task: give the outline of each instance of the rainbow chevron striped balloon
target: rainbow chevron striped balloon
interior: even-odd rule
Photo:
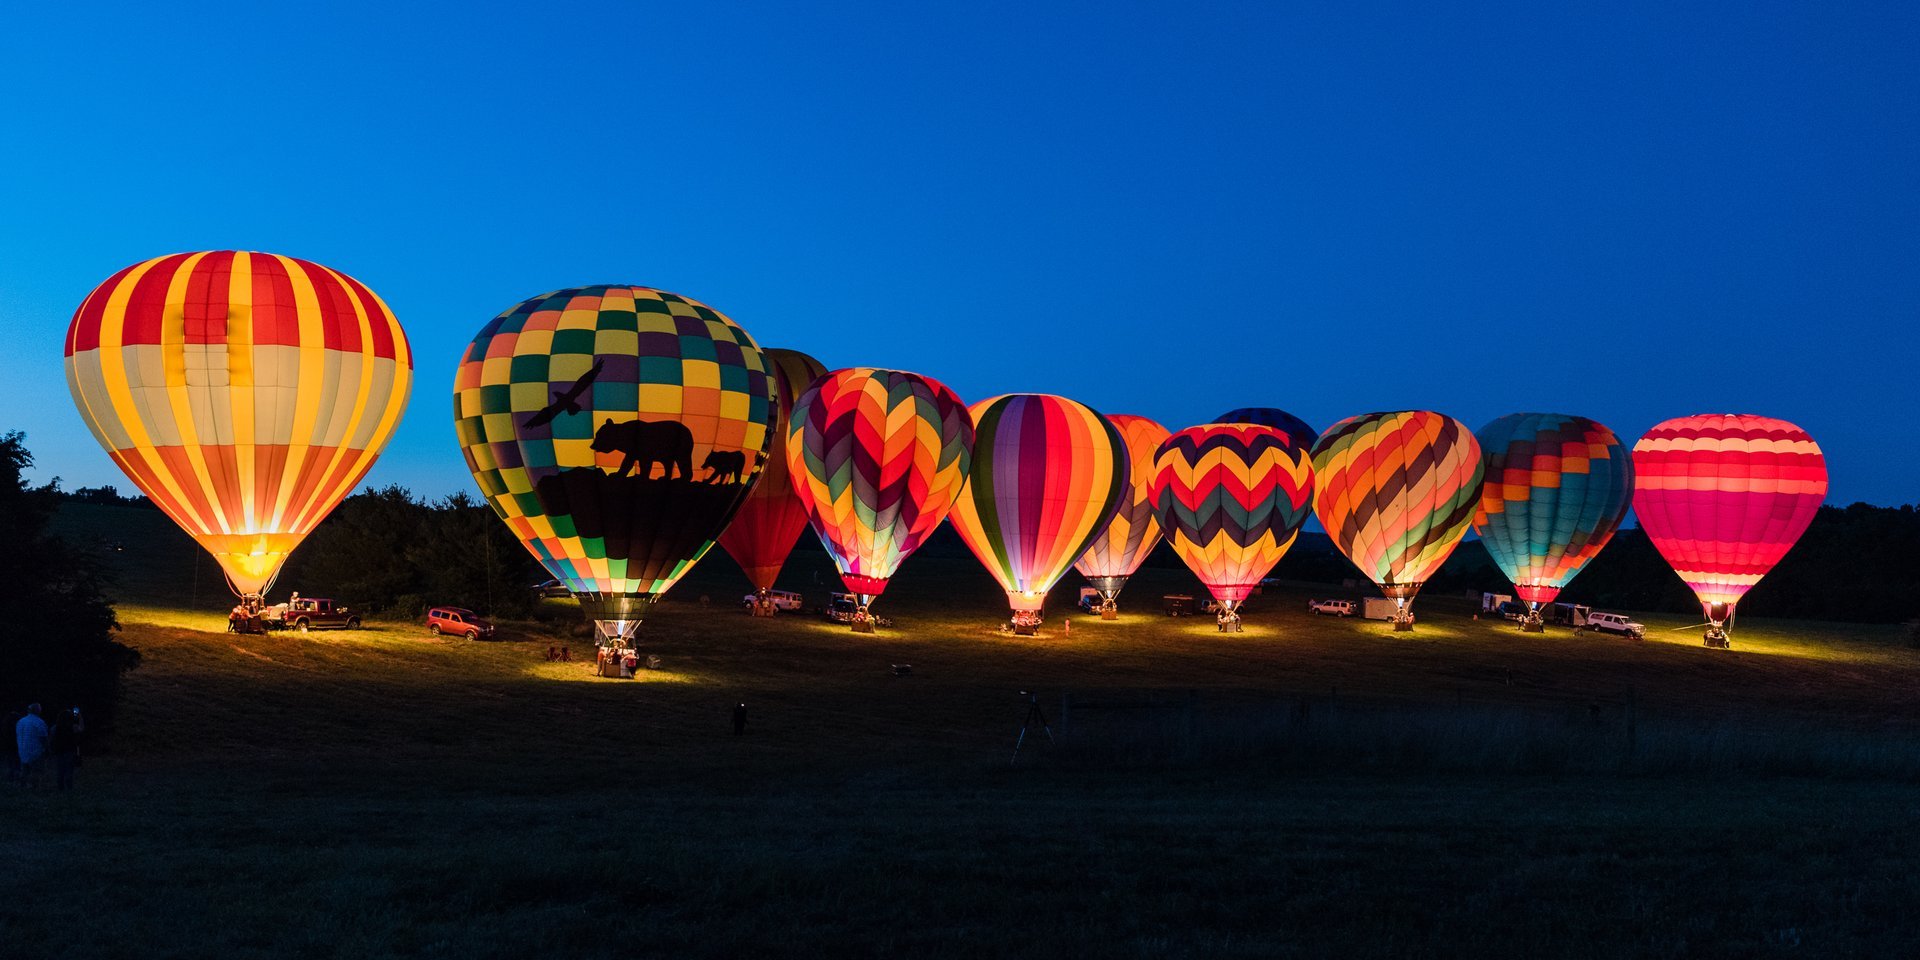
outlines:
[[[1007,592],[1016,628],[1025,630],[1037,622],[1047,593],[1111,520],[1127,487],[1129,462],[1124,442],[1115,427],[1096,412],[1075,401],[1052,395],[1014,394],[979,402],[970,409],[976,431],[969,478],[949,517],[964,542]]]
[[[1563,587],[1611,540],[1627,513],[1633,490],[1633,463],[1624,444],[1605,426],[1584,417],[1555,414],[1521,413],[1502,417],[1484,426],[1476,435],[1485,457],[1485,480],[1475,525],[1493,560],[1514,584],[1519,598],[1534,606],[1554,601]]]
[[[1389,597],[1400,603],[1395,627],[1405,629],[1412,624],[1406,608],[1423,583],[1438,570],[1468,531],[1479,505],[1484,467],[1481,450],[1472,433],[1456,419],[1426,410],[1366,414],[1345,419],[1329,428],[1312,449],[1316,477],[1315,512],[1334,544]]]
[[[1074,567],[1098,589],[1103,599],[1102,616],[1117,614],[1117,595],[1160,540],[1161,530],[1154,514],[1153,485],[1155,474],[1155,460],[1160,444],[1168,438],[1169,430],[1149,418],[1129,415],[1107,416],[1125,444],[1129,463],[1127,485],[1111,521],[1096,535]]]
[[[1276,428],[1250,424],[1210,424],[1179,430],[1162,443],[1156,455],[1152,495],[1156,520],[1174,550],[1237,622],[1233,612],[1291,547],[1309,510],[1315,475],[1306,449]]]
[[[796,540],[807,525],[807,509],[791,483],[786,456],[786,435],[797,396],[826,371],[821,362],[799,351],[770,348],[764,350],[775,380],[774,422],[771,430],[772,442],[764,470],[718,541],[763,595],[772,588]]]
[[[215,557],[236,594],[263,594],[292,550],[363,479],[396,427],[407,402],[412,376],[412,356],[405,336],[388,306],[357,280],[310,261],[264,253],[219,251],[170,255],[119,270],[90,294],[74,314],[66,342],[66,369],[72,395],[91,431],[122,470],[162,510]]]
[[[1655,547],[1696,594],[1708,616],[1710,642],[1732,616],[1734,606],[1795,545],[1824,501],[1828,486],[1827,466],[1820,448],[1804,430],[1787,421],[1752,415],[1698,415],[1667,420],[1651,429],[1634,445],[1635,484],[1634,511]]]
[[[907,372],[869,368],[849,368],[820,377],[795,401],[786,450],[791,481],[808,511],[808,519],[835,562],[845,584],[865,604],[882,593],[904,559],[913,553],[946,517],[966,481],[975,433],[966,406],[955,393],[938,381]]]

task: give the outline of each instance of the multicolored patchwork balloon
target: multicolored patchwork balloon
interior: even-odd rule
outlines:
[[[456,373],[454,404],[457,436],[474,477],[493,508],[549,571],[568,585],[608,646],[630,641],[648,606],[688,571],[713,544],[763,468],[775,414],[769,361],[747,333],[720,313],[690,298],[640,286],[612,285],[561,290],[523,301],[486,324],[471,342]]]
[[[758,592],[761,610],[770,610],[768,596],[792,548],[807,524],[807,508],[793,488],[786,460],[786,434],[794,403],[802,391],[827,371],[819,361],[799,351],[770,348],[764,350],[775,378],[774,420],[770,432],[772,440],[764,469],[718,542],[740,566]]]
[[[1090,408],[1069,399],[1052,395],[1016,394],[981,401],[970,408],[975,434],[969,478],[949,517],[964,542],[1007,592],[1015,633],[1032,634],[1039,623],[1046,594],[1111,520],[1127,486],[1129,463],[1124,442],[1112,424]]]
[[[1303,449],[1310,449],[1318,438],[1318,432],[1303,420],[1281,409],[1268,407],[1246,407],[1228,411],[1214,418],[1212,422],[1221,423],[1245,423],[1273,427],[1288,435]]]
[[[973,424],[965,405],[955,393],[938,381],[907,372],[869,368],[838,370],[815,381],[795,403],[786,450],[791,480],[808,511],[808,518],[858,603],[853,629],[864,632],[872,630],[867,608],[900,566],[944,520],[967,479],[974,438]]]
[[[1169,437],[1169,430],[1149,418],[1129,415],[1113,415],[1106,417],[1119,434],[1126,448],[1128,461],[1127,484],[1111,521],[1091,542],[1074,566],[1100,593],[1102,600],[1101,617],[1111,620],[1117,616],[1117,595],[1160,540],[1161,531],[1153,512],[1154,504],[1152,496],[1156,454],[1161,443]]]
[[[1522,629],[1541,629],[1540,605],[1553,602],[1563,587],[1611,540],[1627,513],[1633,490],[1633,463],[1624,444],[1605,426],[1584,417],[1555,414],[1523,413],[1501,417],[1482,428],[1476,435],[1485,459],[1485,479],[1475,525],[1493,560],[1514,584],[1519,598],[1530,605]]]
[[[1316,443],[1312,451],[1316,477],[1315,512],[1335,545],[1398,606],[1394,621],[1396,631],[1412,629],[1409,605],[1423,583],[1440,568],[1470,528],[1479,505],[1484,467],[1480,446],[1471,432],[1455,419],[1428,410],[1357,415],[1334,424]]]
[[[291,551],[362,480],[399,422],[410,390],[413,358],[401,327],[384,302],[353,278],[309,261],[266,253],[219,251],[179,254],[148,260],[117,272],[88,295],[73,317],[65,345],[67,380],[82,417],[111,457],[141,491],[216,558],[236,594],[255,597],[267,590]]]
[[[1821,449],[1804,430],[1787,421],[1752,415],[1695,415],[1668,420],[1653,428],[1633,446],[1635,478],[1634,511],[1655,547],[1697,595],[1708,618],[1707,644],[1727,646],[1727,631],[1737,603],[1796,543],[1823,504],[1828,487],[1827,467]]]
[[[1291,547],[1308,512],[1315,476],[1307,449],[1281,430],[1260,425],[1235,423],[1195,426],[1172,434],[1156,452],[1152,493],[1156,520],[1174,550],[1220,603],[1219,627],[1223,630],[1240,630],[1238,607]]]

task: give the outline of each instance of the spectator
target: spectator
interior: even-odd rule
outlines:
[[[29,706],[27,715],[21,718],[15,726],[16,745],[19,756],[22,780],[29,788],[37,786],[38,773],[42,765],[48,748],[49,728],[41,716],[42,706],[35,702]]]

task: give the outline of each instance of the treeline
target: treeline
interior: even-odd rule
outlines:
[[[433,605],[463,606],[496,617],[527,617],[539,603],[530,586],[550,578],[488,505],[463,492],[429,502],[396,485],[366,490],[345,499],[292,556],[277,583],[323,585],[328,595],[374,610],[412,616]]]

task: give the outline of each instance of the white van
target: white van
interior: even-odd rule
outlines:
[[[781,612],[797,612],[804,608],[802,595],[794,591],[772,590],[769,594],[769,598],[775,610]],[[756,594],[750,593],[742,599],[745,605],[750,611],[756,602]]]
[[[1589,630],[1616,633],[1636,639],[1642,639],[1644,635],[1644,626],[1622,614],[1596,612],[1587,614],[1584,627]]]
[[[1309,611],[1317,615],[1333,615],[1343,617],[1353,616],[1356,612],[1356,605],[1354,601],[1349,599],[1314,599],[1309,601]]]

